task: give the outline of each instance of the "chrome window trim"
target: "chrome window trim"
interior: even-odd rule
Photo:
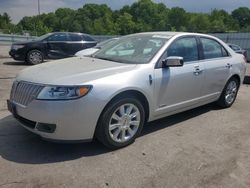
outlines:
[[[206,36],[198,36],[200,41],[203,54],[203,58],[205,58],[201,60],[219,59],[222,58],[232,57],[231,53],[230,53],[226,47],[222,44],[221,43],[221,42],[214,38]],[[222,47],[224,48],[224,49],[228,54],[229,55],[224,57],[212,58],[206,59],[204,56],[204,52],[203,45],[201,39],[203,38],[215,41],[216,42]]]
[[[215,58],[205,59],[201,59],[200,62],[209,61],[219,60],[228,59],[232,58],[231,54],[230,56],[223,57]]]
[[[96,43],[96,41],[47,41],[47,43],[81,43],[83,44],[88,43],[86,44],[92,43]]]
[[[194,38],[196,40],[197,46],[198,54],[198,58],[200,58],[200,54],[199,53],[200,53],[198,40],[197,41],[197,37],[200,37],[197,35],[180,35],[182,36],[178,36],[171,41],[168,42],[170,43],[165,45],[167,45],[162,53],[156,62],[155,65],[154,69],[160,69],[163,67],[159,64],[161,63],[160,61],[166,53],[168,49],[174,42],[183,38]],[[200,59],[193,61],[184,62],[184,66],[186,64],[193,64],[200,61]],[[164,49],[164,46],[163,47]]]

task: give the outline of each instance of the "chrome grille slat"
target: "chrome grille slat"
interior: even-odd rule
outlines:
[[[11,101],[13,101],[24,106],[26,106],[34,99],[35,99],[40,92],[42,90],[44,86],[43,86],[36,84],[26,82],[22,82],[22,81],[20,82],[14,82],[12,88],[10,96]]]
[[[15,91],[16,90],[17,82],[14,82],[12,86],[10,97],[11,101],[14,97]]]
[[[25,90],[26,92],[25,87],[25,85],[21,83],[20,83],[17,88],[19,89],[16,91],[19,91],[18,94],[18,98],[19,96],[18,100],[20,104],[23,104],[23,99],[22,99],[24,95],[25,97]],[[20,91],[24,91],[22,92],[24,93],[20,93]]]
[[[30,93],[31,91],[32,95],[27,95],[27,96],[26,100],[29,101],[30,101],[32,100],[32,96],[35,91],[37,88],[38,87],[31,87],[30,85]]]
[[[26,84],[25,84],[23,88],[24,88],[23,91],[24,89],[24,93],[21,97],[21,102],[22,104],[26,102],[24,101],[27,101],[27,97],[30,96],[28,94],[30,91],[30,85]]]
[[[25,91],[24,88],[25,85],[20,82],[17,86],[17,88],[16,92],[18,95],[18,99],[17,99],[20,104],[24,104],[22,102],[22,98],[23,92],[21,93],[20,91]]]

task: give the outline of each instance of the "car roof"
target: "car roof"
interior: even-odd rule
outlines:
[[[155,35],[156,34],[169,36],[170,35],[174,36],[174,35],[186,33],[187,32],[176,32],[162,31],[157,31],[153,32],[142,32],[137,34],[150,34]]]
[[[167,36],[165,37],[170,36],[174,36],[178,34],[182,34],[185,32],[143,32],[139,33],[131,34],[131,36],[144,35],[156,35]]]
[[[153,35],[162,36],[166,37],[171,38],[175,36],[183,36],[190,35],[201,36],[205,37],[216,38],[216,37],[210,35],[198,33],[182,32],[171,32],[165,31],[167,32],[163,31],[157,31],[155,32],[146,32],[131,34],[131,36],[144,35]]]
[[[58,34],[62,33],[69,34],[73,34],[82,35],[86,35],[91,36],[89,34],[76,32],[53,32],[49,34]]]

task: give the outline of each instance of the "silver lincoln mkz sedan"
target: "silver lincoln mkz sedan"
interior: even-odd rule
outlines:
[[[241,54],[237,54],[223,42],[215,37],[200,34],[186,33],[155,32],[151,33],[140,33],[122,37],[110,45],[106,46],[96,53],[89,57],[75,57],[52,62],[31,67],[20,72],[13,84],[8,107],[16,119],[27,129],[48,140],[65,141],[89,141],[95,137],[105,145],[113,149],[123,147],[132,143],[140,133],[145,122],[154,120],[216,101],[223,108],[230,107],[235,101],[239,87],[243,80],[246,68],[245,60]]]

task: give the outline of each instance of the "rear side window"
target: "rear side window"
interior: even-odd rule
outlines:
[[[229,56],[228,52],[225,49],[221,44],[216,41],[212,39],[205,38],[201,38],[202,45],[203,47],[204,57],[205,59],[209,59],[225,57]]]
[[[198,48],[196,39],[193,37],[186,37],[177,40],[173,42],[167,50],[167,56],[176,56],[183,57],[184,61],[184,62],[195,61],[199,59],[198,52]]]
[[[86,41],[95,41],[93,38],[88,35],[83,35],[83,39]]]
[[[69,34],[70,40],[73,41],[82,41],[82,39],[81,35],[75,34]]]
[[[58,41],[56,42],[63,41],[68,41],[68,37],[67,34],[63,33],[58,33],[54,34],[49,37],[48,36],[48,41]]]

